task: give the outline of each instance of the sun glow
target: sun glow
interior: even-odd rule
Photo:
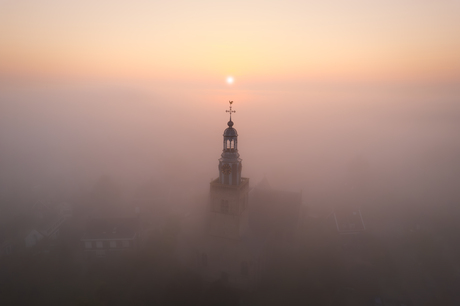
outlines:
[[[234,80],[235,79],[231,76],[229,76],[229,78],[228,76],[226,80],[227,84],[231,85],[232,83],[233,85]]]

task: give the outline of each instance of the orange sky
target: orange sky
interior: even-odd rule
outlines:
[[[222,80],[228,75],[234,75],[237,81],[242,78],[251,80],[266,79],[276,80],[315,79],[373,79],[380,80],[455,79],[460,75],[460,1],[453,0],[431,1],[361,1],[357,0],[345,1],[334,0],[324,1],[167,1],[67,1],[60,0],[26,1],[0,1],[0,76],[35,76],[150,78],[211,81]]]

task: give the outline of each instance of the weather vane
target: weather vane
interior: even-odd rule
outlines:
[[[225,111],[229,113],[230,113],[230,122],[231,120],[231,114],[237,112],[233,110],[232,109],[232,105],[233,101],[229,101],[230,107],[229,108],[231,109]]]

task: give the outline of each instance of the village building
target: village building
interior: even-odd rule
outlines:
[[[138,251],[139,247],[139,241],[140,237],[139,232],[139,218],[137,217],[113,218],[93,218],[89,220],[84,234],[80,240],[81,242],[81,247],[87,259],[102,258],[110,258],[115,259]]]

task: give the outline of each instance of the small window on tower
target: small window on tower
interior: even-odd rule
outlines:
[[[221,211],[225,213],[228,213],[229,209],[229,205],[228,200],[221,200]]]

